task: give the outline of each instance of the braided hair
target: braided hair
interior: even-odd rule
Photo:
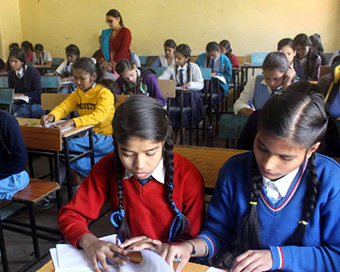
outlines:
[[[297,85],[299,87],[305,88],[305,91],[293,92],[294,87],[288,90],[281,95],[275,95],[269,99],[261,110],[258,125],[258,130],[272,137],[282,139],[290,139],[293,144],[301,146],[308,150],[318,142],[320,141],[327,127],[328,118],[326,112],[323,97],[320,93],[315,92],[314,84],[305,82]],[[258,199],[262,183],[262,177],[259,171],[255,158],[253,158],[250,185],[250,203],[251,207],[243,220],[241,227],[240,238],[241,242],[238,246],[237,252],[259,248],[261,244],[260,230],[256,204]],[[301,220],[297,222],[298,226],[292,236],[287,239],[284,244],[297,245],[302,245],[304,237],[305,228],[313,214],[317,199],[319,183],[315,169],[315,152],[313,152],[307,163],[308,175],[308,182],[307,189],[304,200],[304,206]]]
[[[169,113],[153,98],[142,95],[134,95],[127,98],[125,102],[118,106],[113,121],[113,134],[115,150],[115,164],[117,185],[118,207],[119,220],[117,233],[124,239],[131,237],[131,235],[128,224],[124,216],[124,200],[123,183],[122,178],[124,174],[124,168],[119,157],[118,148],[120,144],[126,144],[128,140],[134,137],[150,140],[154,142],[164,142],[163,153],[163,163],[165,170],[165,184],[166,188],[164,197],[170,208],[175,213],[175,219],[171,227],[169,237],[169,242],[177,241],[185,232],[189,226],[189,220],[177,208],[172,198],[172,194],[174,189],[173,178],[174,171],[173,152],[173,141],[171,123]]]
[[[176,47],[176,52],[178,52],[182,54],[185,58],[188,58],[187,63],[188,64],[187,69],[187,82],[190,82],[190,65],[191,67],[190,63],[191,49],[188,45],[184,44],[181,44]],[[177,73],[178,65],[176,65],[175,68],[175,79],[177,79]]]

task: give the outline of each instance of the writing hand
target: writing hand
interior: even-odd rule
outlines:
[[[45,128],[46,124],[51,123],[53,122],[55,118],[54,115],[43,115],[41,118],[41,119],[40,123],[43,128],[44,126]]]

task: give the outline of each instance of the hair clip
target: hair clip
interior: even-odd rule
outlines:
[[[257,202],[251,201],[250,200],[249,204],[256,206],[257,204]]]
[[[96,62],[97,62],[95,58],[90,58],[91,61],[95,66]]]
[[[303,220],[301,220],[297,223],[307,226],[305,225],[309,225],[307,224],[309,223]]]

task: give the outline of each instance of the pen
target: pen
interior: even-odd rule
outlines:
[[[27,126],[32,126],[36,125],[36,122],[32,123]]]
[[[249,103],[251,107],[251,108],[255,110],[255,108],[251,100],[249,98]]]
[[[29,124],[27,123],[22,126],[27,126]]]

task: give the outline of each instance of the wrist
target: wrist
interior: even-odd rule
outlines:
[[[194,256],[196,253],[196,249],[193,243],[189,241],[185,241],[184,243],[191,245],[192,249],[190,255],[190,256]]]

